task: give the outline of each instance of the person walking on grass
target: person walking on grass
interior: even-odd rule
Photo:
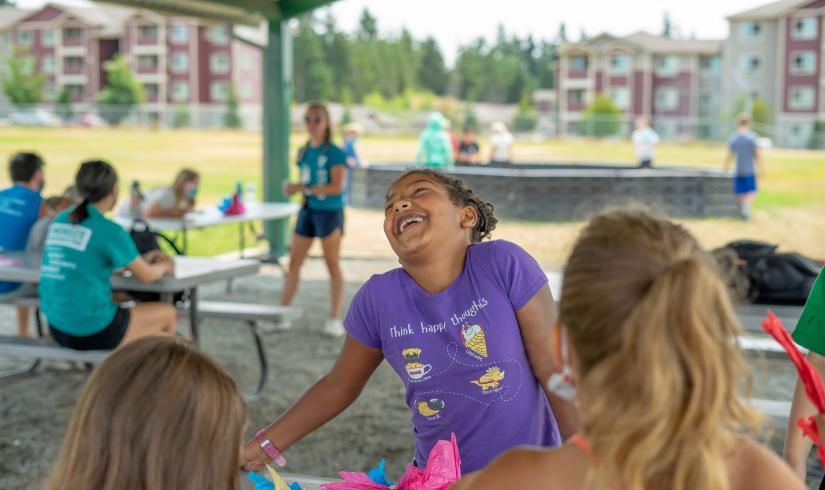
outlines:
[[[637,158],[639,168],[652,168],[653,163],[655,156],[655,147],[659,140],[659,136],[649,125],[648,120],[644,117],[638,117],[635,123],[635,129],[632,135],[632,140]]]
[[[43,167],[45,163],[40,156],[34,153],[20,152],[13,156],[9,163],[9,172],[12,185],[0,192],[0,252],[12,252],[25,250],[31,229],[43,212],[43,200],[40,194],[45,184]],[[18,283],[0,282],[0,300],[5,299],[9,300],[33,292],[33,286]],[[17,310],[18,332],[20,336],[29,336],[29,324],[30,308],[20,306]]]
[[[297,160],[301,178],[299,183],[286,183],[283,189],[288,196],[301,192],[304,196],[304,206],[299,213],[291,244],[289,266],[281,297],[281,305],[291,305],[298,289],[301,269],[313,240],[317,237],[321,242],[325,260],[330,276],[330,294],[331,300],[329,316],[323,328],[324,333],[334,336],[341,336],[345,333],[341,319],[344,290],[344,281],[340,265],[340,248],[344,230],[345,189],[348,171],[347,154],[332,142],[332,125],[326,105],[313,103],[308,106],[304,119],[310,138],[299,151]],[[291,325],[287,322],[282,322],[281,326],[287,328]]]
[[[737,129],[730,137],[728,141],[728,152],[724,162],[724,170],[727,171],[735,159],[735,165],[733,177],[733,188],[742,218],[747,221],[751,216],[751,205],[756,196],[757,190],[757,177],[764,174],[764,168],[758,148],[757,141],[757,136],[751,129],[751,119],[749,115],[742,113],[737,116]]]

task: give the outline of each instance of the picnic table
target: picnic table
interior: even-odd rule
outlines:
[[[243,276],[254,275],[258,273],[261,264],[255,259],[225,260],[199,257],[179,256],[175,258],[175,274],[155,282],[147,283],[140,282],[128,273],[115,273],[112,277],[112,286],[114,290],[124,290],[160,293],[168,302],[174,293],[187,291],[189,300],[189,315],[192,340],[197,344],[199,339],[198,324],[198,287],[209,283],[227,280]],[[39,282],[41,259],[21,252],[0,253],[0,281],[27,283],[33,284]]]
[[[180,233],[180,251],[186,255],[188,247],[188,231],[220,225],[239,224],[240,250],[245,249],[244,225],[253,221],[269,221],[287,218],[299,211],[300,205],[293,203],[283,203],[266,202],[262,203],[245,203],[245,213],[238,215],[225,216],[216,206],[188,213],[182,218],[144,218],[152,230],[176,232]],[[131,229],[134,220],[131,216],[115,216],[115,221],[127,230]],[[170,240],[177,244],[177,236]]]

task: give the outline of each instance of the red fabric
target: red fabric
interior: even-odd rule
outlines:
[[[776,339],[779,344],[783,347],[798,371],[799,377],[804,386],[807,395],[814,405],[819,413],[825,413],[825,386],[819,375],[796,346],[791,336],[785,329],[773,312],[769,310],[767,319],[763,320],[762,326],[765,331]],[[796,423],[802,430],[804,435],[810,438],[817,447],[817,453],[822,463],[825,464],[825,449],[820,439],[817,425],[814,415],[806,418],[800,418]]]

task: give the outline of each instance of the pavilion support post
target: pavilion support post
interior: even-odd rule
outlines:
[[[263,140],[264,149],[263,176],[263,189],[265,201],[276,202],[287,202],[289,198],[282,193],[282,182],[290,177],[290,150],[289,145],[290,123],[290,108],[292,84],[292,50],[288,20],[268,20],[268,43],[263,55]],[[276,259],[286,253],[289,239],[289,218],[266,223],[266,236],[270,243],[270,258]]]

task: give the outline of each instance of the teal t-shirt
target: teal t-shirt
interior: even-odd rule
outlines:
[[[320,186],[327,185],[332,182],[332,168],[339,165],[347,165],[347,160],[345,152],[335,145],[330,143],[314,147],[308,145],[298,161],[301,177],[301,183],[310,186]],[[343,194],[335,195],[320,196],[316,195],[307,196],[307,205],[310,209],[321,210],[339,210],[344,208],[344,199]]]
[[[802,314],[792,335],[795,342],[804,347],[818,354],[825,356],[825,268],[820,273],[811,291],[807,300]]]
[[[107,219],[93,205],[88,205],[89,218],[76,225],[70,224],[68,209],[57,216],[48,231],[43,256],[39,291],[42,310],[48,322],[60,331],[75,336],[88,336],[100,332],[110,324],[118,309],[111,299],[111,275],[115,270],[126,266],[138,257],[138,250],[128,233],[119,225]]]

